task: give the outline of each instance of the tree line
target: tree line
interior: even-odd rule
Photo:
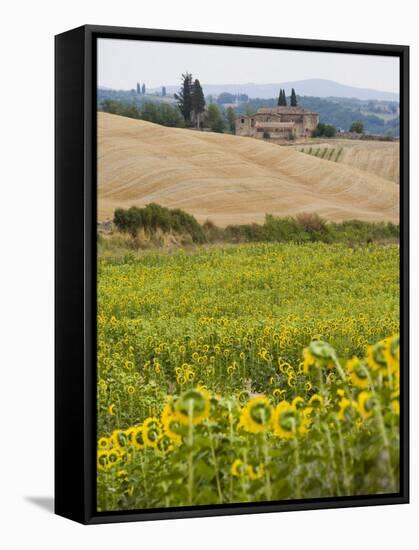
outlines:
[[[340,222],[327,222],[316,214],[308,213],[303,213],[294,217],[286,217],[282,218],[267,214],[263,224],[251,223],[253,224],[231,225],[224,228],[216,226],[212,221],[208,220],[202,225],[198,223],[194,216],[180,209],[171,209],[152,203],[142,208],[132,207],[128,209],[119,208],[115,210],[113,222],[118,231],[129,234],[132,238],[135,247],[140,229],[151,235],[159,229],[165,233],[171,232],[183,235],[188,235],[193,243],[200,244],[222,242],[238,243],[249,242],[295,242],[299,243],[320,241],[327,243],[341,242],[349,244],[366,244],[370,242],[384,240],[397,240],[399,236],[399,225],[383,222],[373,223],[356,220],[352,220]]]

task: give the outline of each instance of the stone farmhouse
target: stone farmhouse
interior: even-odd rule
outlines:
[[[241,115],[237,116],[235,121],[236,125],[236,135],[252,137],[256,138],[289,139],[305,137],[309,137],[319,122],[319,117],[318,113],[305,111],[302,107],[277,106],[272,108],[259,108],[253,116]]]

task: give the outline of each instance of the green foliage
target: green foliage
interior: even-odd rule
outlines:
[[[286,217],[282,218],[267,214],[263,224],[251,223],[253,224],[229,225],[225,228],[218,227],[212,221],[208,220],[201,226],[193,216],[179,209],[169,209],[153,203],[143,208],[132,207],[126,210],[121,208],[116,209],[114,215],[114,223],[118,231],[130,235],[134,241],[126,248],[134,248],[139,245],[136,240],[139,230],[143,229],[147,232],[155,232],[158,228],[163,232],[171,232],[190,235],[192,243],[214,243],[218,242],[239,243],[266,242],[293,242],[300,243],[309,242],[342,243],[354,245],[380,241],[397,241],[399,237],[399,225],[383,222],[374,223],[357,220],[352,220],[340,222],[327,222],[316,214],[308,213],[302,213],[294,217]],[[108,239],[102,238],[104,247]],[[122,246],[118,241],[117,247]]]
[[[226,110],[225,114],[227,121],[228,129],[233,135],[235,132],[235,119],[236,117],[234,109],[232,107],[228,107]]]
[[[329,124],[319,123],[315,129],[312,133],[313,138],[314,137],[325,137],[330,138],[335,136],[336,134],[336,127],[332,125]]]
[[[186,233],[190,235],[194,243],[201,243],[205,241],[205,236],[202,228],[194,217],[180,209],[169,209],[154,203],[150,203],[143,208],[132,207],[128,209],[119,208],[115,210],[114,217],[114,224],[119,231],[130,234],[133,239],[136,239],[140,228],[147,232],[155,232],[159,229],[164,232]]]
[[[192,110],[196,118],[196,124],[199,129],[200,123],[200,115],[204,112],[205,106],[205,100],[202,88],[198,79],[195,79],[192,89],[191,96],[191,100]]]
[[[280,91],[278,99],[278,106],[287,106],[287,102],[285,90],[284,89],[280,89]]]
[[[102,105],[102,111],[130,118],[145,120],[151,122],[170,127],[184,127],[184,121],[177,107],[168,103],[162,103],[146,102],[141,105],[141,107],[137,107],[134,103],[129,104],[125,104],[115,100],[105,100]]]
[[[353,132],[359,134],[363,134],[364,132],[364,125],[362,121],[355,121],[351,124],[350,131],[351,132]]]
[[[208,106],[206,120],[206,124],[213,132],[222,133],[225,128],[225,123],[220,111],[220,110],[216,104],[213,103]]]
[[[291,93],[290,105],[293,107],[296,107],[297,105],[297,97],[294,88],[292,88]]]
[[[193,86],[192,81],[192,74],[187,72],[182,75],[182,81],[181,88],[178,94],[174,94],[175,99],[177,100],[179,109],[182,114],[187,125],[191,122],[191,115],[193,110],[192,99],[192,90]]]

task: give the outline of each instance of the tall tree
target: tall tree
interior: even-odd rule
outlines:
[[[290,105],[293,107],[296,107],[297,105],[297,97],[294,88],[292,88],[291,95]]]
[[[146,93],[146,87],[144,82],[142,85],[142,95],[145,95]]]
[[[174,96],[177,101],[179,109],[183,116],[186,124],[190,124],[192,109],[192,74],[187,72],[182,75],[182,81],[181,88],[178,94],[174,94]]]
[[[280,91],[278,101],[278,106],[286,106],[287,104],[286,96],[285,91],[285,89],[280,89]]]
[[[216,104],[209,104],[207,112],[207,123],[210,129],[214,132],[222,133],[225,126],[223,118],[219,109]]]
[[[164,86],[162,86],[162,96],[165,97],[166,95],[166,87]]]
[[[192,88],[191,96],[192,110],[194,114],[197,128],[201,127],[200,126],[200,115],[204,112],[205,106],[205,100],[202,88],[198,79],[195,79]]]
[[[235,118],[236,118],[234,110],[231,106],[226,109],[226,115],[229,131],[233,134],[235,134]]]

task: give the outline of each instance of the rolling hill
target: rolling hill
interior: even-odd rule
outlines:
[[[116,207],[143,206],[148,203],[155,202],[168,207],[179,207],[194,215],[201,222],[209,219],[221,226],[243,223],[262,222],[266,213],[285,216],[306,212],[315,212],[329,220],[359,219],[369,221],[398,221],[399,186],[392,181],[344,163],[334,163],[305,154],[291,147],[284,147],[250,138],[160,126],[147,122],[98,112],[98,220],[111,219]]]

